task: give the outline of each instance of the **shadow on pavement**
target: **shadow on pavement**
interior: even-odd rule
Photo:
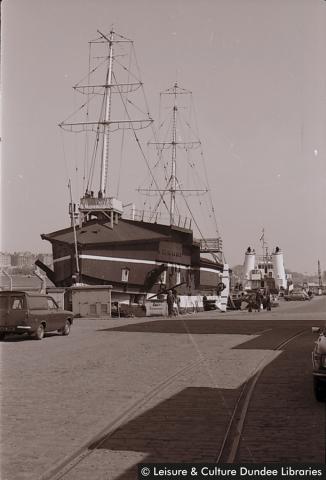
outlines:
[[[166,319],[162,320],[148,321],[142,323],[132,324],[110,328],[100,329],[100,331],[115,332],[135,332],[150,333],[199,334],[232,334],[253,335],[269,329],[294,329],[307,327],[311,328],[311,321],[299,320],[294,323],[291,321],[285,321],[273,320],[261,322],[259,319],[248,322],[240,320],[200,319]]]
[[[229,390],[209,388],[199,388],[189,387],[151,409],[140,415],[115,431],[107,439],[103,438],[99,449],[140,452],[148,453],[143,463],[151,462],[162,463],[167,462],[171,463],[186,462],[212,462],[216,460],[226,427],[232,412],[233,406],[239,393],[238,390]],[[121,480],[137,479],[137,465],[135,465],[117,478]],[[96,449],[96,446],[91,446],[90,449]]]

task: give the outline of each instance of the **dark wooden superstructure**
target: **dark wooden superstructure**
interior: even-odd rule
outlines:
[[[113,291],[127,294],[158,293],[177,286],[179,295],[190,295],[204,293],[215,294],[223,269],[223,265],[200,257],[200,244],[194,240],[192,230],[166,225],[124,219],[120,218],[115,224],[102,220],[95,219],[87,222],[76,228],[76,246],[75,243],[73,227],[41,235],[42,239],[50,241],[53,249],[54,271],[44,270],[57,287],[72,286],[76,281],[88,284],[104,285],[109,284],[113,286]],[[79,279],[77,277],[75,251],[77,246],[79,265]]]

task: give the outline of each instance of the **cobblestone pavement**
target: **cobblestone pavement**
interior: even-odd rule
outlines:
[[[275,361],[270,363],[264,371],[254,395],[246,421],[246,425],[237,460],[243,463],[255,463],[272,462],[276,459],[281,463],[292,463],[305,462],[326,463],[326,454],[325,449],[326,431],[325,404],[316,403],[312,397],[311,361],[310,356],[312,339],[310,331],[306,332],[292,343],[286,349]],[[247,343],[246,348],[254,348],[259,339],[255,339]]]
[[[18,337],[7,338],[1,345],[1,444],[2,480],[36,480],[58,463],[79,449],[137,401],[148,395],[148,401],[144,403],[84,462],[68,474],[65,480],[134,478],[134,466],[141,461],[212,461],[216,456],[223,437],[223,433],[241,386],[264,360],[271,361],[270,365],[282,371],[283,384],[294,383],[301,393],[299,410],[308,425],[310,410],[318,447],[313,456],[316,461],[322,457],[325,446],[325,435],[320,426],[325,422],[325,407],[315,402],[312,392],[310,373],[310,353],[313,343],[313,335],[308,336],[295,355],[304,355],[304,369],[300,363],[300,375],[287,371],[286,364],[277,367],[277,362],[286,356],[271,350],[277,338],[288,335],[292,328],[309,328],[325,318],[325,297],[301,304],[283,305],[269,313],[228,312],[224,314],[213,312],[182,316],[172,319],[76,319],[70,336],[49,335],[40,342]],[[154,395],[149,395],[155,386],[186,366],[193,361],[193,367],[167,384]],[[297,423],[296,400],[291,397],[292,389],[287,387],[283,396],[293,405],[291,428]],[[307,429],[302,434],[309,441],[316,441]],[[275,395],[272,378],[269,387],[271,396]],[[277,452],[271,452],[268,457],[278,461]],[[264,408],[264,401],[259,407],[260,411]],[[290,459],[295,458],[291,449]],[[283,414],[289,416],[288,408]]]

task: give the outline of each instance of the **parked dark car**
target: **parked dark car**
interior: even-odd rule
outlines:
[[[326,400],[326,327],[322,329],[317,327],[313,327],[313,331],[318,331],[319,335],[312,353],[313,375],[314,390],[315,396],[318,401]]]
[[[19,291],[2,291],[0,294],[0,339],[2,339],[8,334],[19,334],[26,333],[38,340],[41,340],[46,332],[58,331],[63,335],[69,335],[73,319],[73,312],[61,309],[51,296],[38,293]]]

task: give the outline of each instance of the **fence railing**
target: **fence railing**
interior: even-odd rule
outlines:
[[[131,219],[137,221],[151,223],[156,223],[166,225],[171,225],[171,220],[169,214],[162,214],[162,212],[157,211],[157,212],[142,210],[138,210],[134,209],[129,212],[125,212],[122,217],[126,219]],[[192,223],[191,218],[186,217],[179,215],[175,215],[173,225],[179,227],[187,229],[191,229]]]

